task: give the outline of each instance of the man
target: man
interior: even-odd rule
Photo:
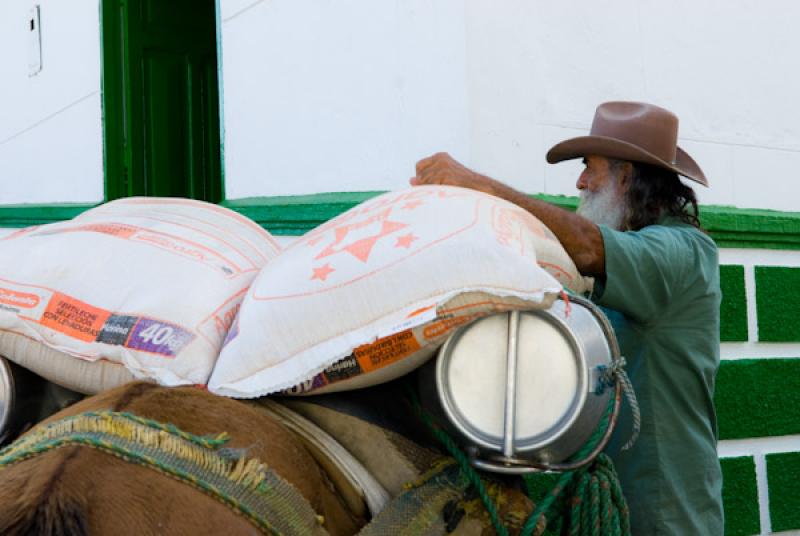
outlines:
[[[581,273],[597,278],[592,299],[605,308],[614,326],[642,410],[641,436],[630,450],[621,449],[631,429],[629,409],[625,409],[607,450],[614,461],[631,511],[632,530],[635,535],[717,536],[723,533],[720,468],[716,450],[716,421],[713,403],[714,380],[719,361],[719,306],[718,253],[714,242],[699,228],[695,192],[679,180],[678,175],[708,186],[700,167],[677,145],[678,118],[668,111],[645,103],[611,102],[598,106],[590,134],[556,144],[546,155],[549,163],[582,157],[586,166],[576,183],[581,195],[577,215],[530,197],[499,182],[469,170],[442,152],[419,162],[412,184],[445,184],[472,188],[493,194],[527,209],[555,233]]]

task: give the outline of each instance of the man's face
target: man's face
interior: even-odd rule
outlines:
[[[590,155],[583,159],[585,167],[575,186],[580,190],[580,203],[576,213],[599,225],[603,224],[613,229],[623,230],[626,215],[624,195],[625,191],[623,178],[624,166],[612,166],[610,160],[602,156]]]

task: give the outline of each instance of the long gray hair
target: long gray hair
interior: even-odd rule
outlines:
[[[696,196],[693,189],[681,182],[677,173],[663,168],[638,162],[632,162],[632,173],[626,195],[626,205],[625,227],[630,230],[637,230],[657,222],[664,217],[671,217],[700,229],[699,212]],[[611,160],[610,165],[611,169],[619,169],[625,161]]]

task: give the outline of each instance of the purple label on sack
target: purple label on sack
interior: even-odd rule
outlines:
[[[328,383],[323,373],[319,373],[311,379],[305,381],[293,387],[281,391],[281,393],[291,395],[297,395],[305,393],[324,387]]]
[[[194,339],[195,335],[181,327],[168,323],[141,317],[134,327],[132,332],[125,345],[129,348],[171,357],[177,356],[180,350]]]

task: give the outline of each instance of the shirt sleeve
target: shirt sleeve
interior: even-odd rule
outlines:
[[[604,243],[606,280],[595,292],[595,301],[602,306],[616,310],[637,321],[646,324],[655,321],[668,307],[673,296],[678,295],[685,285],[684,276],[689,266],[694,262],[695,250],[691,244],[691,232],[661,225],[648,226],[641,230],[620,232],[601,225],[600,229]]]

